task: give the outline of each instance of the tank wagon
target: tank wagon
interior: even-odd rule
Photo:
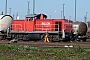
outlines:
[[[0,15],[0,40],[3,39],[5,39],[6,35],[7,37],[9,32],[10,34],[10,27],[12,23],[13,18],[11,17],[13,16],[7,15],[2,15],[4,14]]]
[[[27,15],[25,19],[23,20],[13,20],[12,23],[12,31],[11,29],[12,38],[15,38],[21,40],[42,40],[44,37],[45,33],[48,33],[49,35],[49,40],[52,41],[59,41],[64,40],[68,38],[70,41],[69,36],[70,38],[70,31],[72,28],[72,23],[73,21],[65,19],[47,19],[47,15],[43,14],[36,14],[32,15]]]
[[[72,25],[72,33],[71,31],[72,35],[72,38],[70,39],[74,40],[78,41],[76,40],[81,40],[86,41],[87,37],[86,32],[87,34],[87,25],[83,22],[73,22]]]

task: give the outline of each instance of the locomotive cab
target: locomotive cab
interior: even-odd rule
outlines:
[[[26,15],[26,20],[30,20],[28,21],[35,20],[46,19],[47,19],[47,16],[43,14],[29,14],[31,15]]]
[[[30,21],[35,19],[35,15],[29,14],[31,15],[26,15],[26,18],[25,19]]]

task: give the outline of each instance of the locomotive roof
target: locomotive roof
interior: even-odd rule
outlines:
[[[28,14],[30,15],[26,15],[26,17],[35,17],[37,15],[35,14]]]
[[[26,15],[26,17],[37,17],[41,15],[41,14],[28,14],[30,15]],[[47,18],[47,15],[43,14],[42,15],[46,18]]]

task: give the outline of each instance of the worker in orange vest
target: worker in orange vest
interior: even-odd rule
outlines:
[[[44,42],[49,42],[48,33],[45,34],[45,38]]]

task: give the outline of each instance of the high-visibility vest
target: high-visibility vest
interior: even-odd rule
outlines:
[[[46,35],[45,38],[48,38],[48,35]]]

